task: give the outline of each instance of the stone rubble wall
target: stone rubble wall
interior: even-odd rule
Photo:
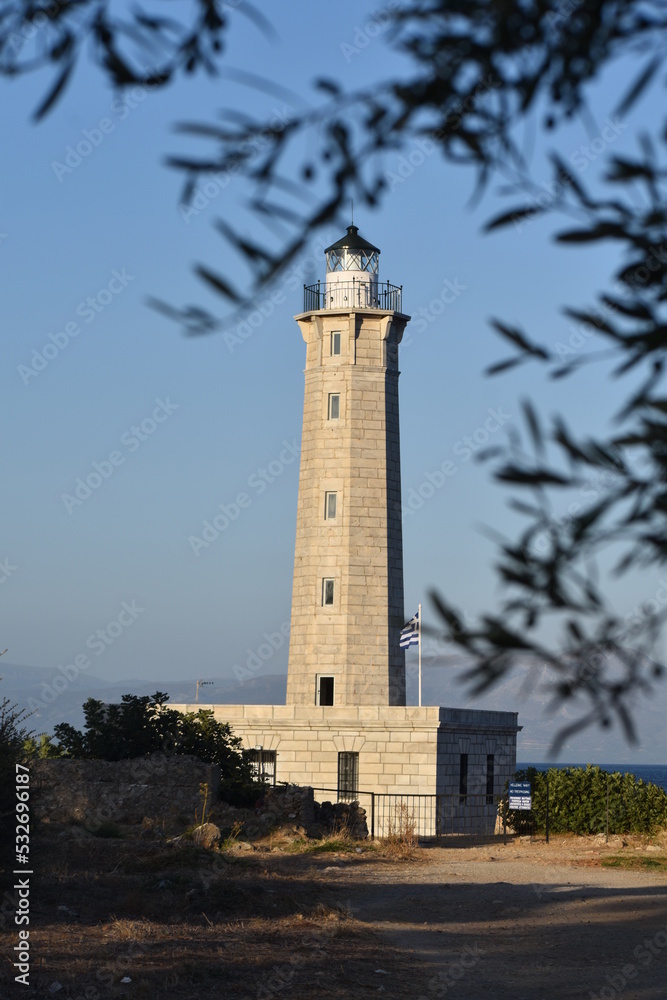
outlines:
[[[36,761],[31,764],[31,808],[38,819],[48,822],[83,822],[92,831],[106,822],[127,823],[140,823],[144,817],[161,818],[175,818],[181,816],[195,821],[195,813],[200,817],[204,800],[199,786],[208,784],[208,807],[217,801],[220,784],[220,771],[217,765],[208,764],[192,756],[155,754],[148,757],[119,761],[53,759]]]
[[[365,809],[361,807],[358,801],[350,802],[327,802],[315,803],[315,820],[321,830],[332,833],[346,831],[353,837],[359,839],[366,839],[369,834]]]

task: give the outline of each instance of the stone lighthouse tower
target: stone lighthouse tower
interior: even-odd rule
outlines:
[[[295,317],[306,344],[305,386],[287,690],[287,704],[307,706],[405,706],[405,660],[398,639],[404,620],[398,386],[398,346],[409,317],[402,312],[401,288],[379,280],[379,249],[360,236],[357,227],[350,224],[344,237],[326,249],[326,279],[304,289],[304,311]]]
[[[286,704],[173,705],[186,713],[207,707],[240,738],[260,780],[311,787],[317,799],[361,800],[368,813],[370,834],[386,835],[414,811],[417,794],[424,799],[415,819],[415,830],[424,837],[446,832],[493,832],[497,819],[497,798],[516,767],[517,714],[509,711],[479,711],[431,705],[406,705],[404,653],[398,640],[404,623],[398,387],[398,348],[409,317],[402,312],[401,288],[379,280],[379,251],[350,224],[344,237],[327,248],[325,279],[304,289],[304,311],[295,316],[306,344],[304,407]]]

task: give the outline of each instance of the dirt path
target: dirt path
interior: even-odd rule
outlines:
[[[548,850],[496,848],[491,852],[422,851],[414,864],[363,866],[363,884],[359,881],[360,868],[353,862],[339,861],[327,870],[332,889],[348,902],[356,920],[368,925],[396,950],[411,957],[413,980],[408,993],[403,982],[392,984],[392,974],[376,973],[381,996],[412,999],[452,996],[459,1000],[613,1000],[664,1000],[667,996],[667,878],[663,875],[601,868],[596,858],[585,856],[576,861],[549,861]]]
[[[256,844],[240,843],[224,854],[131,831],[122,839],[80,838],[70,827],[40,832],[34,864],[39,874],[31,888],[30,986],[15,987],[13,966],[16,929],[9,921],[0,932],[0,998],[57,996],[61,1000],[342,1000],[372,996],[395,1000],[609,1000],[667,1000],[667,833],[658,844],[619,840],[609,845],[585,838],[554,838],[550,844],[518,842],[466,849],[426,847],[399,861],[400,846],[352,842],[303,844],[287,836]],[[616,857],[619,865],[654,865],[654,871],[601,867]]]

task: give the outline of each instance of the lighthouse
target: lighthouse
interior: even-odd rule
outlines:
[[[303,310],[295,318],[305,343],[304,405],[293,578],[286,704],[176,705],[185,712],[207,707],[242,740],[246,754],[261,781],[311,787],[319,801],[359,799],[366,808],[371,835],[392,832],[407,814],[419,835],[494,831],[497,818],[497,796],[516,769],[517,713],[406,704],[405,663],[400,637],[404,615],[398,381],[399,345],[410,317],[402,311],[402,287],[379,279],[380,250],[350,225],[345,235],[325,250],[324,278],[304,288]]]
[[[304,311],[295,317],[306,345],[305,384],[286,704],[316,706],[405,705],[405,659],[398,639],[404,622],[398,382],[398,348],[409,317],[402,312],[402,288],[379,280],[379,249],[361,236],[356,226],[350,224],[345,235],[325,250],[325,279],[304,288]]]

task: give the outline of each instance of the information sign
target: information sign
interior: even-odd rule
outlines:
[[[530,782],[509,782],[509,808],[512,810],[532,810],[532,805],[531,785]]]

